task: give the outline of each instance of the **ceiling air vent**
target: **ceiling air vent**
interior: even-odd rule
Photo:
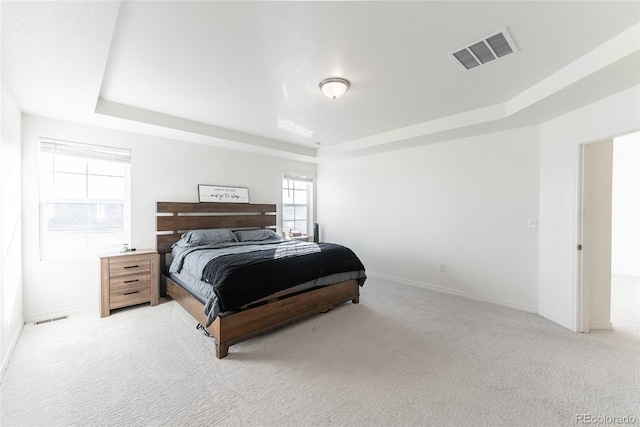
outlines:
[[[448,56],[457,64],[465,70],[474,68],[517,51],[517,47],[514,42],[507,29],[505,28],[481,39],[448,53]]]

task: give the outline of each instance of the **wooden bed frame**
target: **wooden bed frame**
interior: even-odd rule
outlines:
[[[162,274],[160,294],[169,296],[180,304],[202,325],[206,325],[206,317],[204,313],[204,305],[167,275],[166,255],[171,253],[171,245],[180,239],[182,233],[194,229],[228,228],[233,229],[276,228],[276,204],[193,203],[167,202],[157,202],[157,246]],[[217,358],[223,358],[228,355],[229,346],[274,329],[331,309],[350,300],[354,303],[359,303],[359,285],[355,279],[333,285],[300,292],[283,291],[252,303],[238,311],[220,314],[211,326],[205,329],[215,340]]]

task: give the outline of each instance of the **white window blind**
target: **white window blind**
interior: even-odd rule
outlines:
[[[108,161],[115,162],[130,163],[131,154],[129,149],[125,149],[100,146],[71,142],[66,141],[42,140],[40,142],[41,153],[47,153],[56,154],[60,156],[69,156]]]
[[[116,250],[129,241],[129,166],[131,155],[130,150],[118,148],[47,139],[40,139],[40,239],[41,259],[76,256],[106,252]]]

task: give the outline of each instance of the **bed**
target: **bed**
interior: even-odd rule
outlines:
[[[305,243],[295,240],[282,239],[275,234],[276,220],[276,204],[198,203],[156,202],[157,248],[160,255],[162,276],[160,293],[178,302],[198,323],[198,327],[214,338],[217,359],[226,357],[231,345],[319,313],[326,312],[345,302],[359,303],[359,290],[366,279],[364,266],[352,251],[342,246],[328,243]]]

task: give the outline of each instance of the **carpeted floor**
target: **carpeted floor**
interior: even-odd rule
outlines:
[[[640,423],[640,337],[619,330],[576,334],[533,314],[370,277],[362,290],[361,304],[345,304],[327,313],[231,347],[228,358],[215,360],[213,342],[196,330],[193,319],[172,300],[155,307],[143,306],[119,311],[102,320],[93,312],[38,326],[26,325],[1,383],[1,426],[135,426],[139,425],[198,426],[212,425],[267,426],[348,425],[379,426],[451,426],[580,425],[587,417],[623,417]]]
[[[640,337],[640,278],[636,276],[612,275],[611,316],[611,321],[614,329]]]

